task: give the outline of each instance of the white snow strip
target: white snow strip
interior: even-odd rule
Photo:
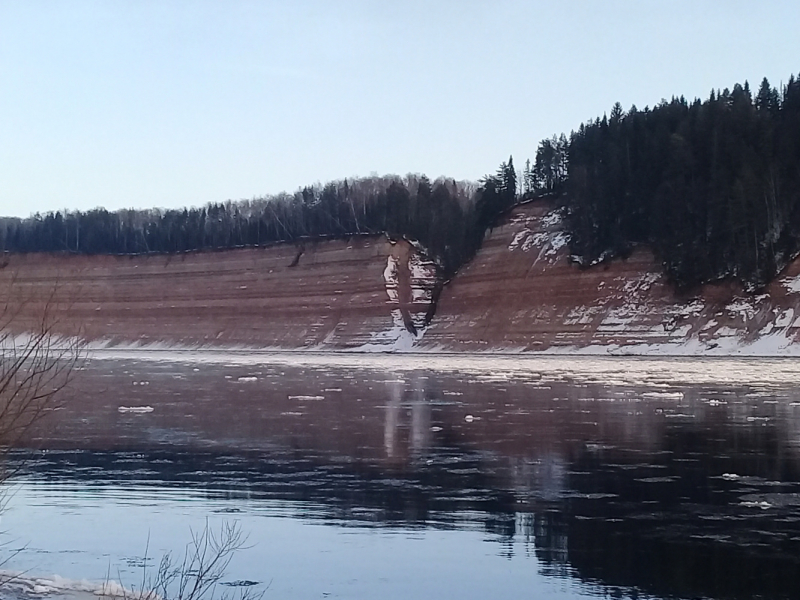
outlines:
[[[796,276],[794,277],[782,279],[781,282],[785,288],[789,293],[800,293],[800,276]]]
[[[80,597],[85,594],[112,599],[117,598],[136,598],[142,600],[161,600],[155,592],[144,594],[126,588],[116,581],[95,582],[87,580],[74,580],[55,575],[48,577],[32,577],[24,573],[20,574],[2,571],[0,577],[5,582],[3,586],[9,590],[16,590],[17,597],[37,596],[41,597],[54,596],[60,598],[67,596]]]
[[[547,228],[553,228],[562,224],[563,219],[561,214],[559,210],[553,210],[544,215],[541,220],[542,225]]]

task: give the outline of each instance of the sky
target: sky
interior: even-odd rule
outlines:
[[[689,99],[748,80],[755,88],[766,75],[775,86],[800,70],[800,2],[719,0],[485,0],[262,0],[257,2],[230,0],[0,0],[0,215],[17,216],[62,209],[180,207],[263,196],[318,182],[377,173],[414,173],[477,180],[512,155],[518,167],[534,155],[539,141],[610,111],[614,103],[642,108],[681,93]]]

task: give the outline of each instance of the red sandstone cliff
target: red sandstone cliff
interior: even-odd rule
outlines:
[[[791,344],[800,340],[800,260],[796,261],[760,295],[748,295],[730,283],[708,285],[691,296],[678,295],[668,283],[650,251],[640,249],[627,259],[582,268],[570,260],[567,236],[559,214],[550,203],[536,202],[517,207],[502,224],[488,234],[475,260],[464,268],[443,290],[433,324],[424,336],[425,347],[464,351],[499,350],[539,350],[562,351],[572,348],[586,351],[632,353],[731,353],[782,354],[793,350]]]
[[[397,350],[412,345],[424,324],[437,269],[407,242],[392,242],[381,236],[364,236],[343,240],[308,241],[300,245],[286,244],[269,247],[166,255],[106,256],[52,255],[43,254],[7,255],[0,273],[0,290],[11,290],[10,308],[16,330],[29,329],[38,320],[46,300],[52,296],[51,308],[58,332],[71,335],[79,331],[88,339],[116,342],[244,345],[258,347],[302,348],[350,348],[364,346]]]
[[[549,203],[537,202],[515,208],[506,220],[488,234],[480,252],[442,291],[432,323],[426,326],[438,277],[436,267],[411,245],[376,236],[209,252],[138,256],[6,255],[0,266],[0,290],[8,290],[16,330],[30,329],[50,295],[58,332],[113,342],[240,345],[249,347],[383,350],[506,351],[559,351],[690,354],[800,354],[800,304],[800,260],[796,261],[760,295],[747,295],[730,283],[708,286],[691,296],[679,296],[667,282],[651,254],[642,248],[627,259],[580,269],[569,257],[568,238],[558,213]]]

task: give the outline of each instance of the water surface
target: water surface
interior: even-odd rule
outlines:
[[[31,438],[22,473],[15,478],[2,521],[8,548],[24,548],[10,560],[9,568],[78,579],[139,581],[142,567],[168,551],[181,552],[191,530],[236,520],[249,535],[250,548],[237,554],[227,577],[227,584],[257,583],[267,598],[458,598],[521,597],[791,598],[800,590],[800,412],[800,365],[791,360],[731,359],[538,358],[438,356],[198,355],[122,356],[88,361],[62,410],[54,411]]]

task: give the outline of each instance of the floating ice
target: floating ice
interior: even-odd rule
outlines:
[[[674,392],[645,392],[641,395],[646,398],[657,399],[673,399],[678,400],[683,399],[684,395],[683,392],[678,391]]]
[[[753,508],[759,508],[763,510],[766,510],[772,507],[772,505],[765,501],[744,501],[740,503],[741,506]]]

